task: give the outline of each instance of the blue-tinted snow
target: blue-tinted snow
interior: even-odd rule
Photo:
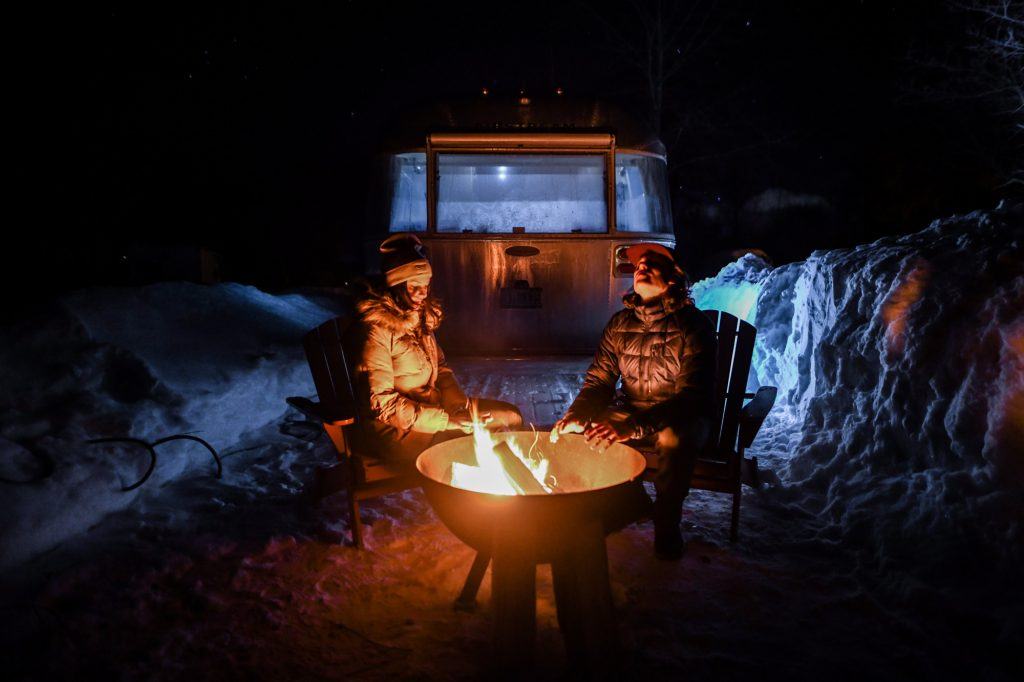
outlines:
[[[129,436],[151,441],[170,434],[191,433],[208,441],[222,453],[245,441],[248,435],[278,421],[286,411],[285,396],[310,394],[311,383],[300,344],[303,333],[336,313],[302,295],[273,296],[253,287],[234,284],[207,286],[184,283],[163,283],[136,289],[94,289],[71,294],[43,317],[5,331],[0,339],[0,414],[0,449],[5,455],[1,476],[13,480],[31,480],[44,468],[53,468],[50,476],[32,485],[5,485],[0,504],[6,521],[0,529],[0,567],[10,566],[78,534],[105,517],[158,490],[160,485],[189,473],[207,475],[214,469],[209,454],[195,443],[178,442],[160,446],[158,464],[146,486],[127,493],[119,489],[138,479],[148,463],[146,451],[132,448],[116,449],[84,443],[94,437]]]
[[[778,402],[753,450],[765,461],[775,461],[783,485],[774,497],[818,518],[817,538],[864,549],[862,560],[881,571],[900,564],[947,575],[971,568],[982,554],[993,562],[992,571],[1012,571],[1021,561],[1024,463],[1024,245],[1019,218],[997,210],[938,221],[918,233],[851,248],[812,254],[806,261],[771,269],[751,254],[725,268],[717,277],[697,283],[693,289],[698,306],[730,310],[758,327],[754,366],[758,383],[780,387]]]

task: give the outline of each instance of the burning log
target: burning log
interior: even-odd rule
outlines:
[[[501,442],[494,446],[493,451],[498,457],[506,473],[520,494],[547,494],[547,490],[541,485],[520,458],[513,452],[507,442]]]

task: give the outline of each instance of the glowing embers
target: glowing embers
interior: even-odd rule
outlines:
[[[557,491],[557,481],[554,476],[548,473],[549,461],[537,447],[540,433],[535,433],[535,437],[526,455],[515,440],[496,440],[477,418],[473,420],[473,442],[476,459],[476,466],[456,461],[452,463],[450,485],[470,491],[503,495],[548,494]]]

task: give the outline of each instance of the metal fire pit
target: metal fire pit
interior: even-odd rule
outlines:
[[[588,669],[604,664],[616,649],[604,538],[608,531],[622,521],[637,493],[634,483],[646,468],[643,456],[628,446],[617,444],[600,454],[589,448],[582,436],[566,435],[556,445],[545,442],[541,445],[561,492],[549,494],[503,495],[483,493],[455,487],[450,483],[453,462],[476,465],[472,436],[433,445],[416,460],[427,499],[444,524],[461,540],[492,561],[492,597],[495,614],[495,643],[500,663],[505,667],[522,667],[532,660],[536,623],[536,564],[551,563],[559,621],[571,662]],[[527,453],[536,436],[531,432],[498,433],[497,440],[513,440]]]

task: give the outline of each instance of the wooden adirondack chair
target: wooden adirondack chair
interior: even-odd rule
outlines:
[[[691,488],[733,494],[730,540],[734,542],[738,536],[739,516],[743,482],[755,487],[759,484],[756,458],[744,458],[744,450],[751,445],[776,398],[777,387],[760,387],[756,393],[746,393],[747,380],[752,361],[756,329],[748,323],[727,312],[706,309],[705,314],[715,323],[718,346],[716,389],[716,421],[713,427],[712,441],[705,455],[696,462]],[[649,480],[656,474],[656,452],[642,451],[649,463],[645,478]],[[744,399],[752,399],[744,406]]]
[[[320,402],[300,397],[288,397],[287,402],[310,418],[321,423],[337,451],[343,487],[347,490],[350,509],[353,545],[362,547],[362,528],[359,515],[359,500],[370,498],[419,486],[419,479],[414,468],[400,467],[368,454],[352,450],[352,431],[358,418],[356,402],[342,340],[349,322],[343,318],[335,318],[310,331],[302,341]]]

